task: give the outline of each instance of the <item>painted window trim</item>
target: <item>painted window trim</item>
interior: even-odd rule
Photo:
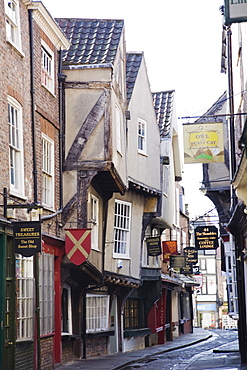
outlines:
[[[66,332],[62,331],[62,336],[68,335],[72,335],[72,310],[71,293],[71,287],[69,285],[65,284],[64,284],[62,288],[62,292],[64,288],[65,289],[68,291],[68,299],[66,303],[67,304],[68,320],[68,332]],[[63,316],[62,318],[62,322],[61,326],[63,330]],[[62,304],[63,306],[63,303]]]
[[[87,334],[94,333],[104,332],[109,331],[109,300],[110,296],[106,294],[87,294],[86,297],[87,303],[87,307],[86,311],[87,311],[86,317],[87,327],[86,332]],[[88,303],[90,298],[94,299],[94,298],[99,300],[104,300],[103,305],[100,306],[100,316],[97,312],[99,308],[98,302],[97,301],[97,305],[88,307]],[[89,312],[94,314],[90,318]],[[102,312],[104,313],[102,316]]]
[[[124,201],[116,199],[115,198],[114,213],[114,220],[115,218],[114,225],[114,234],[113,253],[113,258],[120,258],[127,259],[129,258],[130,248],[130,241],[131,223],[132,203]],[[128,228],[124,228],[118,227],[115,225],[116,217],[116,213],[115,211],[117,203],[119,205],[123,205],[129,207],[129,223]],[[118,230],[121,235],[121,231],[123,231],[126,235],[125,234],[126,238],[125,244],[126,248],[125,253],[121,253],[115,252],[115,241],[116,243],[115,236],[115,232]]]
[[[91,248],[94,250],[99,251],[99,200],[94,194],[90,194],[90,221],[89,219],[91,230],[92,228],[91,235]],[[96,219],[93,219],[92,216],[93,209],[92,208],[94,204],[95,201],[96,203]]]
[[[54,209],[54,185],[55,183],[54,178],[54,165],[55,167],[54,158],[54,141],[46,135],[47,134],[42,133],[42,204],[43,204],[45,208],[52,209]],[[48,172],[44,170],[44,162],[43,143],[45,140],[50,146],[51,144],[51,172]],[[46,203],[46,198],[44,201],[43,186],[43,179],[45,175],[48,178],[50,178],[51,186],[51,197],[50,195],[51,200],[50,203]]]
[[[54,92],[55,81],[54,80],[55,73],[54,72],[55,67],[54,64],[55,59],[54,58],[54,53],[45,42],[41,39],[41,82],[42,86],[48,90],[51,94],[55,95]],[[48,68],[44,68],[43,61],[44,52],[46,54],[48,58],[51,62],[50,67],[50,74],[47,69]],[[48,79],[48,83],[45,82],[45,79]]]
[[[116,148],[118,152],[118,153],[122,155],[122,150],[121,137],[122,139],[121,130],[121,121],[122,123],[121,116],[121,111],[120,107],[116,104],[115,105],[115,112],[116,130]]]
[[[8,0],[4,0],[5,8],[5,13],[6,33],[6,38],[7,42],[11,44],[23,57],[24,55],[22,51],[21,42],[20,21],[19,0],[11,0],[14,5],[15,3],[15,12],[12,12],[10,7],[8,6],[9,2]],[[13,32],[12,36],[9,36],[8,27],[7,22],[12,28]]]
[[[137,143],[138,153],[143,155],[147,156],[147,122],[144,120],[140,118],[138,118],[137,138]],[[144,126],[144,135],[141,135],[139,131],[139,125],[141,124],[143,128]],[[141,138],[143,144],[143,148],[140,148],[139,145],[139,138]]]
[[[17,148],[16,146],[16,153],[18,153],[18,166],[20,170],[19,174],[20,180],[19,178],[18,184],[11,184],[11,176],[10,155],[10,150],[12,147],[15,151],[15,149],[11,144],[9,141],[9,176],[10,190],[10,194],[21,198],[25,198],[24,191],[24,155],[23,150],[24,152],[23,145],[23,127],[22,110],[22,106],[17,100],[10,96],[8,96],[8,108],[9,110],[9,105],[15,109],[17,113],[18,124],[19,128],[19,144]],[[10,130],[10,123],[8,118],[8,125]]]

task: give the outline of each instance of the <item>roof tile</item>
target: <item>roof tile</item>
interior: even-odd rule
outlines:
[[[71,64],[90,64],[109,63],[113,63],[115,59],[122,32],[124,25],[124,20],[102,20],[98,19],[60,18],[56,18],[56,21],[71,43],[71,46],[69,50],[64,52],[64,63],[68,65]]]
[[[173,109],[173,103],[175,90],[170,90],[168,91],[159,92],[155,93],[152,93],[154,105],[157,121],[159,126],[160,132],[161,137],[169,137],[170,135],[171,121]]]
[[[136,80],[141,63],[143,56],[143,52],[136,53],[132,52],[134,53],[127,53],[126,58],[126,79],[127,97],[127,101],[129,102],[131,98]]]

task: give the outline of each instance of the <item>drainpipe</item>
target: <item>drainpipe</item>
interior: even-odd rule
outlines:
[[[62,64],[63,52],[61,49],[59,52],[59,58],[58,79],[59,101],[59,163],[60,181],[59,196],[60,200],[60,204],[59,209],[61,210],[63,207],[63,172],[62,168],[63,160],[63,141],[65,129],[64,118],[64,111],[63,90],[63,84],[65,81],[66,77],[67,76],[62,73]]]
[[[35,97],[34,82],[34,61],[33,28],[33,24],[32,9],[28,9],[29,22],[29,26],[30,48],[30,83],[31,105],[31,114],[32,136],[33,158],[33,180],[34,204],[37,204],[37,174],[36,151],[36,141],[35,118]],[[41,366],[41,359],[40,336],[40,317],[39,294],[39,278],[38,257],[36,253],[34,256],[34,266],[35,288],[35,336],[34,345],[36,345],[34,352],[35,357],[36,354],[37,358],[34,357],[35,364],[34,363],[34,368],[40,370]]]
[[[30,46],[30,82],[31,104],[31,114],[32,134],[33,156],[33,179],[34,203],[37,204],[37,171],[36,150],[36,138],[35,117],[35,99],[34,78],[34,56],[33,35],[33,26],[32,9],[28,9],[29,19],[29,24]]]

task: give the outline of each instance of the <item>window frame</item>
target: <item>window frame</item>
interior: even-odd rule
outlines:
[[[54,169],[55,164],[54,161],[54,141],[42,132],[42,204],[46,207],[54,209]],[[47,150],[43,150],[45,145]]]
[[[20,22],[19,1],[17,0],[4,0],[5,8],[5,14],[6,36],[6,40],[12,45],[19,51],[22,53],[21,50],[21,41]],[[15,10],[11,9],[10,5],[9,7],[10,1],[13,5],[14,3]]]
[[[90,221],[89,219],[91,230],[91,248],[95,250],[99,250],[99,200],[94,194],[90,194]]]
[[[45,253],[41,253],[39,257],[39,285],[40,307],[40,331],[41,335],[49,334],[54,332],[54,326],[55,304],[54,277],[54,255]]]
[[[133,330],[138,329],[141,327],[140,324],[140,300],[136,298],[128,298],[125,303],[124,308],[124,330]],[[127,324],[128,320],[129,322],[127,326]]]
[[[114,224],[113,247],[113,258],[129,258],[130,240],[131,223],[131,219],[132,203],[116,199],[115,199],[114,212]],[[124,206],[128,210],[128,214],[123,214]],[[115,211],[121,210],[121,214]]]
[[[106,294],[86,294],[86,333],[90,333],[105,332],[109,330],[109,302],[110,296]]]
[[[62,335],[72,335],[72,311],[71,292],[71,288],[69,285],[65,284],[64,284],[62,288],[62,302],[61,307],[62,305],[62,319],[61,321]],[[64,318],[65,314],[67,317],[67,324],[64,323]],[[67,291],[67,296],[64,295],[64,291]],[[65,326],[66,325],[68,329],[66,330],[64,330]]]
[[[138,118],[137,138],[137,143],[138,153],[143,155],[147,155],[147,122],[144,120],[140,118]],[[140,127],[141,125],[141,129],[140,131]]]
[[[116,103],[115,105],[115,112],[116,130],[116,148],[119,153],[122,154],[122,150],[121,137],[121,121],[122,123],[121,116],[121,111],[118,105]]]
[[[32,339],[34,332],[34,325],[33,321],[34,313],[34,286],[33,263],[33,257],[24,257],[18,254],[16,256],[16,264],[15,268],[16,272],[16,281],[17,303],[17,314],[16,318],[17,324],[17,341]]]
[[[54,62],[54,53],[49,47],[42,39],[41,42],[41,82],[42,86],[46,88],[47,90],[53,94],[54,94],[54,67],[55,69]],[[46,62],[44,64],[44,59],[46,56]]]
[[[24,165],[23,142],[23,130],[22,111],[22,107],[19,102],[10,96],[8,96],[8,114],[9,136],[9,170],[10,190],[10,194],[23,197],[24,195]],[[10,113],[10,109],[14,109],[14,113]],[[11,118],[14,114],[15,118]]]

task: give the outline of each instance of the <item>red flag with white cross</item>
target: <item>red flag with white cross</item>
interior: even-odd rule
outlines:
[[[88,229],[85,228],[81,229],[65,229],[65,251],[67,256],[70,260],[70,261],[76,265],[79,265],[83,263],[88,257],[90,253],[91,249],[91,229]]]

